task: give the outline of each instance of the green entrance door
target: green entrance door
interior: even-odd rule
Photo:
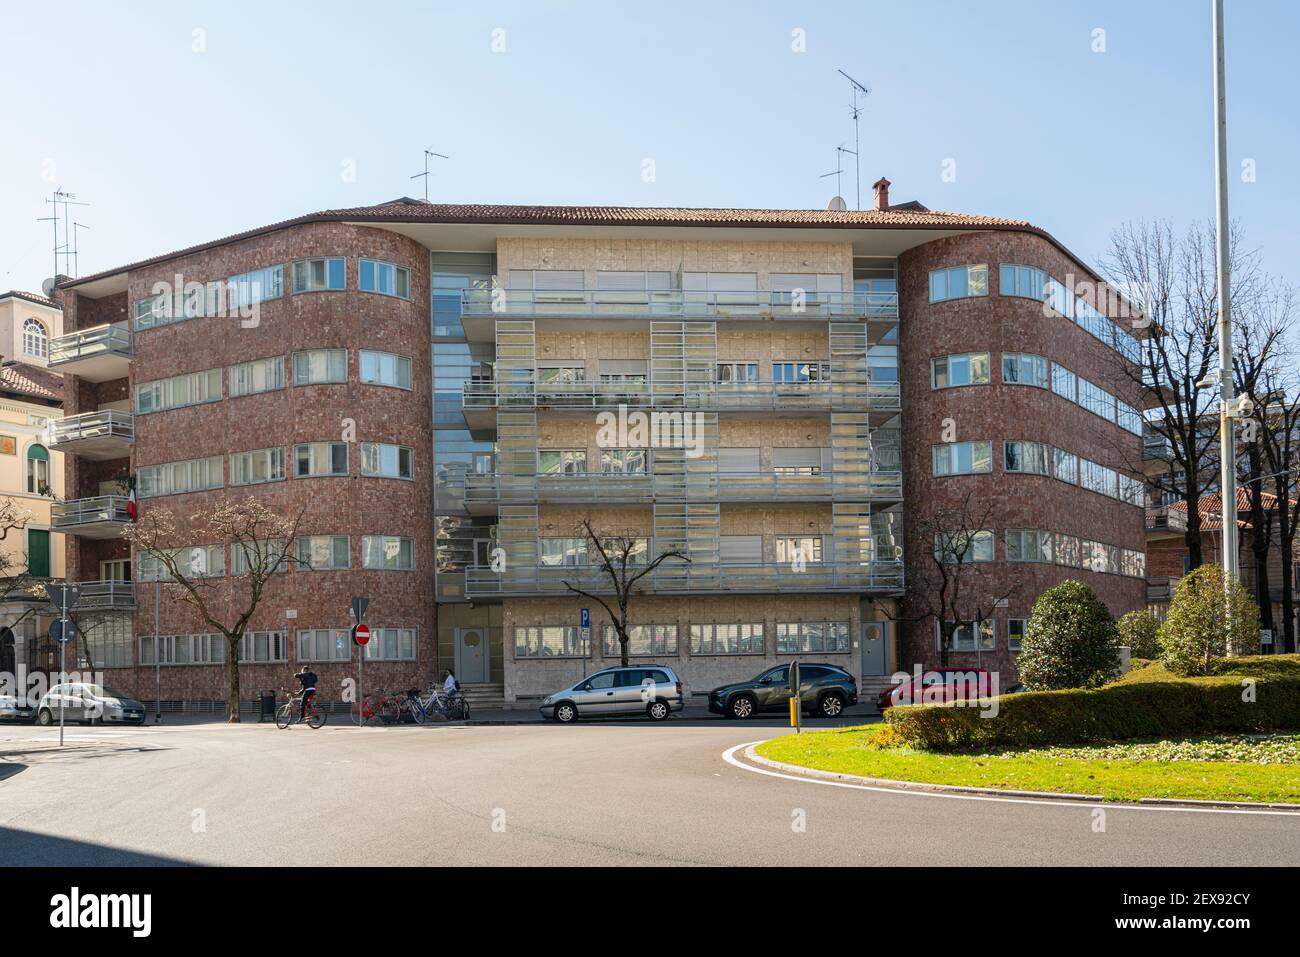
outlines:
[[[50,577],[50,534],[48,530],[28,529],[27,533],[28,541],[28,572],[33,577]]]

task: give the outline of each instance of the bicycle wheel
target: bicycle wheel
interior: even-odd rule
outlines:
[[[410,713],[413,721],[420,725],[425,724],[428,716],[428,711],[418,702],[413,701],[410,705]]]
[[[314,702],[309,708],[307,724],[313,729],[318,729],[326,723],[326,712]]]
[[[462,698],[459,702],[460,712],[460,719],[468,721],[470,718],[470,707],[466,699]]]
[[[287,729],[292,722],[293,702],[289,701],[280,706],[276,713],[276,724],[279,729]]]

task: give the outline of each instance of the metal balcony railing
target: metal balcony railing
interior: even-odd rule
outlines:
[[[1172,445],[1167,436],[1147,434],[1143,436],[1142,452],[1143,460],[1166,461],[1173,457],[1173,450]]]
[[[681,498],[684,492],[694,501],[710,500],[731,501],[757,500],[824,501],[898,500],[902,498],[902,473],[895,471],[843,474],[826,471],[811,475],[772,471],[749,473],[722,472],[705,476],[611,473],[547,474],[520,477],[495,474],[469,474],[464,481],[466,503],[533,503],[644,502],[659,497]]]
[[[135,582],[112,580],[101,581],[86,581],[76,583],[81,590],[75,609],[77,611],[96,611],[128,610],[136,608],[136,597]]]
[[[619,406],[704,410],[767,410],[778,411],[807,408],[811,410],[872,408],[887,411],[901,409],[899,382],[832,382],[826,381],[791,383],[753,382],[744,383],[704,382],[681,391],[662,386],[641,385],[618,382],[522,383],[513,384],[495,380],[477,380],[464,383],[462,400],[464,408],[541,407],[578,410],[612,408]]]
[[[49,366],[54,367],[63,366],[69,363],[110,356],[129,361],[134,358],[132,334],[128,322],[117,322],[65,334],[50,339]]]
[[[1147,603],[1162,603],[1170,601],[1178,579],[1169,577],[1156,577],[1147,579]]]
[[[902,590],[904,581],[903,564],[899,561],[871,561],[855,563],[807,563],[797,568],[789,563],[752,563],[686,564],[669,560],[639,582],[636,590],[651,594],[709,593],[713,592],[794,593],[837,591],[861,592],[866,591],[894,593]],[[608,574],[602,568],[589,566],[536,566],[497,573],[486,567],[469,567],[465,573],[465,592],[468,597],[518,596],[569,594],[565,581],[576,587],[599,595],[613,592]]]
[[[466,317],[509,318],[657,319],[662,318],[705,319],[880,320],[893,322],[899,319],[897,292],[852,293],[753,291],[716,292],[686,291],[527,290],[498,288],[494,289],[467,289],[462,292],[462,315]]]
[[[132,413],[114,410],[101,410],[54,420],[50,426],[51,446],[59,450],[98,459],[122,457],[129,454],[129,447],[134,443],[134,418]]]
[[[1177,532],[1185,532],[1187,528],[1187,514],[1185,510],[1174,508],[1170,506],[1148,506],[1145,511],[1145,527],[1148,532],[1164,531]]]
[[[118,495],[92,497],[54,503],[51,507],[51,526],[53,530],[92,537],[110,537],[119,533],[121,527],[130,521],[127,509],[127,498]]]

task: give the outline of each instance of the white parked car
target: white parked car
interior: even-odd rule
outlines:
[[[58,722],[61,702],[65,722],[133,724],[145,724],[145,708],[143,704],[107,686],[89,683],[64,683],[54,687],[41,698],[36,710],[36,720],[38,725],[48,725]]]
[[[13,695],[3,694],[0,698],[0,721],[7,722],[31,722],[35,715],[36,709],[28,703],[28,698],[19,698]]]

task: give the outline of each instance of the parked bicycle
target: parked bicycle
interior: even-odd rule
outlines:
[[[405,706],[414,722],[423,725],[433,713],[440,714],[447,720],[468,720],[470,716],[469,704],[462,695],[449,696],[440,688],[436,686],[422,695],[415,689],[410,689],[406,694]]]
[[[404,703],[403,697],[389,692],[380,692],[376,694],[367,694],[360,704],[354,702],[351,711],[351,718],[354,724],[361,723],[377,718],[385,724],[395,723],[400,720]]]
[[[290,693],[287,701],[280,706],[276,715],[276,724],[279,729],[285,729],[300,719],[303,712],[301,704],[303,691]],[[313,692],[305,708],[305,722],[313,729],[318,729],[326,723],[326,713],[320,705],[319,695]]]

